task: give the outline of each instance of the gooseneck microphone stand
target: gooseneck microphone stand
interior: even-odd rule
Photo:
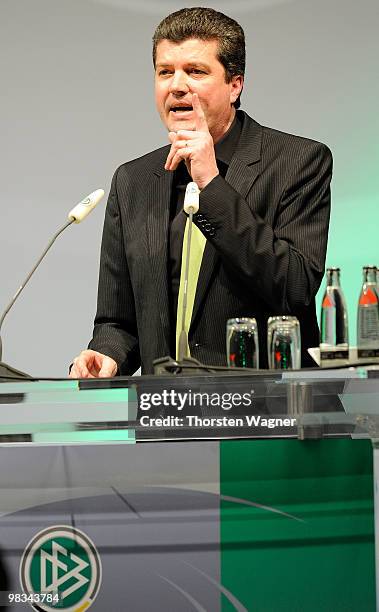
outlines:
[[[104,195],[104,190],[98,189],[91,193],[74,207],[68,214],[68,221],[56,232],[39,258],[23,282],[20,286],[12,299],[3,312],[0,318],[0,378],[12,378],[16,377],[27,378],[32,378],[31,376],[15,369],[2,361],[2,351],[1,328],[5,318],[19,296],[40,264],[55,241],[62,232],[73,223],[80,223],[98,203]]]

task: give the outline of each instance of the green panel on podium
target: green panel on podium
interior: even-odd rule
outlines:
[[[82,389],[77,379],[58,381],[21,382],[2,383],[0,389],[0,443],[68,444],[105,444],[136,443],[135,432],[131,424],[135,421],[137,413],[137,392],[134,387]]]
[[[249,611],[312,612],[358,612],[375,610],[375,572],[372,446],[369,440],[336,439],[299,441],[293,440],[250,440],[221,442],[221,561],[222,583]],[[229,612],[235,608],[223,597],[222,612]]]

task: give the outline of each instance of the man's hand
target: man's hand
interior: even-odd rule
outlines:
[[[81,352],[80,355],[75,358],[69,376],[71,378],[103,378],[115,376],[117,369],[117,364],[113,359],[99,352],[87,349]]]
[[[216,162],[213,139],[209,131],[207,122],[197,94],[193,92],[192,99],[192,103],[195,120],[195,130],[180,130],[177,132],[169,132],[169,138],[172,145],[168,156],[165,165],[166,170],[174,171],[184,158],[188,170],[193,180],[198,185],[199,189],[203,189],[213,178],[219,174]]]

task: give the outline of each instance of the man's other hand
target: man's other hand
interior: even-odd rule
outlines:
[[[106,378],[115,376],[117,371],[117,364],[113,359],[97,351],[87,349],[81,352],[74,360],[69,376],[71,378]]]

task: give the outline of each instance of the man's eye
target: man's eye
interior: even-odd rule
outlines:
[[[159,75],[162,76],[163,76],[170,73],[170,71],[166,69],[163,69],[159,71]]]
[[[204,74],[206,73],[202,70],[193,68],[192,70],[191,68],[191,72],[197,74]]]

